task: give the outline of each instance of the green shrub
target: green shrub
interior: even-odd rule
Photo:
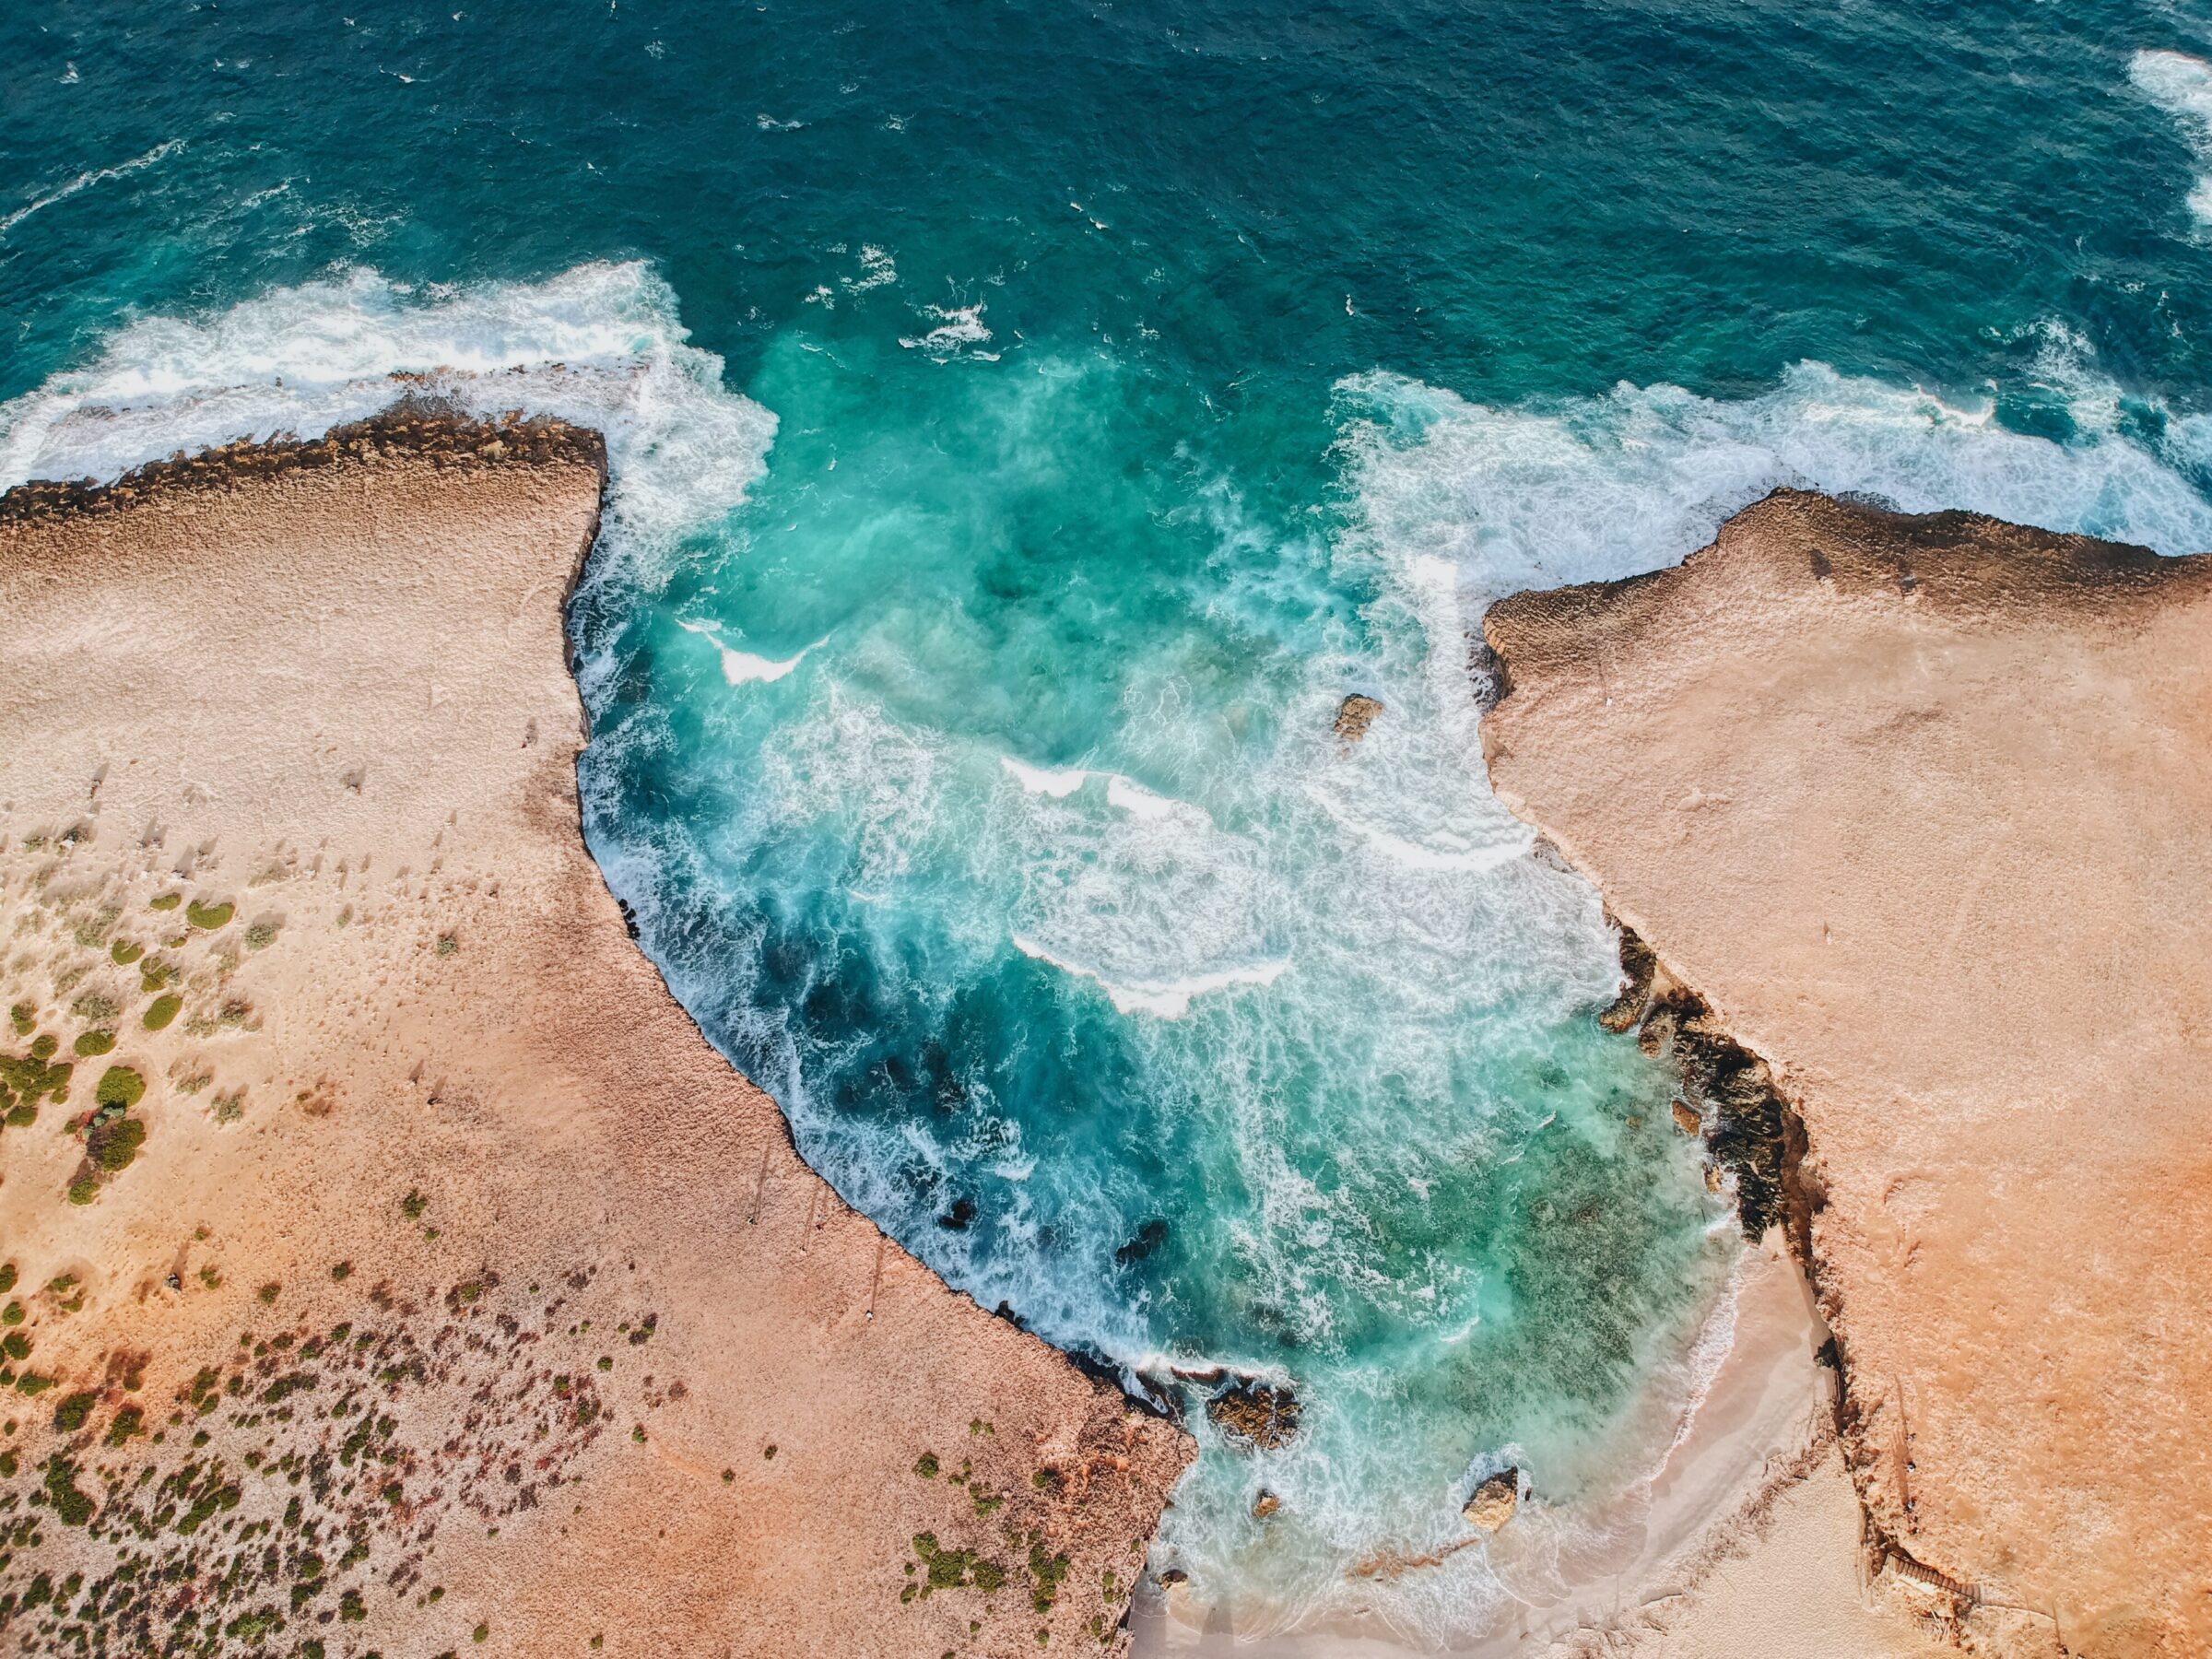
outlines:
[[[0,1325],[12,1327],[22,1324],[26,1317],[26,1311],[20,1300],[10,1300],[4,1309],[0,1309]]]
[[[265,921],[254,924],[248,928],[243,936],[246,946],[251,949],[258,951],[265,948],[274,941],[279,929],[279,924]]]
[[[10,1007],[10,1021],[17,1035],[29,1035],[35,1026],[35,1011],[29,1004],[18,1002]]]
[[[174,993],[165,993],[155,999],[143,1013],[142,1021],[144,1028],[150,1031],[160,1031],[173,1021],[182,1006],[182,996]]]
[[[12,1261],[0,1265],[0,1294],[6,1294],[14,1288],[18,1280],[18,1270]]]
[[[149,901],[149,908],[158,912],[174,911],[182,900],[182,894],[175,892],[171,892],[157,897]]]
[[[54,1379],[26,1371],[18,1378],[15,1386],[24,1395],[33,1397],[54,1385]]]
[[[141,1120],[119,1115],[96,1125],[87,1135],[88,1154],[104,1173],[117,1173],[127,1168],[135,1159],[146,1140],[147,1127]]]
[[[934,1453],[925,1451],[919,1458],[913,1467],[913,1473],[924,1479],[934,1479],[939,1475],[939,1461]]]
[[[229,901],[213,904],[206,904],[194,900],[186,908],[186,918],[191,926],[205,931],[217,931],[228,924],[234,913],[234,904]]]
[[[112,1052],[116,1045],[116,1034],[112,1030],[99,1029],[84,1031],[75,1040],[74,1048],[76,1054],[85,1057],[95,1057]]]
[[[67,1526],[83,1526],[90,1520],[94,1512],[93,1501],[75,1487],[76,1465],[57,1454],[48,1460],[44,1489],[55,1514]]]
[[[135,1069],[122,1065],[112,1065],[104,1072],[96,1088],[95,1099],[100,1105],[115,1105],[127,1109],[136,1104],[144,1096],[146,1085],[144,1077]]]
[[[39,1035],[31,1043],[29,1052],[31,1059],[42,1064],[51,1060],[58,1048],[58,1038],[50,1033]]]
[[[76,1206],[88,1206],[96,1200],[100,1191],[97,1179],[89,1175],[84,1175],[72,1182],[66,1192],[67,1202]]]
[[[53,1417],[53,1428],[62,1433],[74,1434],[84,1427],[98,1401],[98,1395],[90,1392],[78,1392],[64,1397],[56,1406]]]
[[[28,1358],[30,1351],[29,1338],[19,1331],[12,1330],[4,1338],[0,1338],[0,1353],[4,1353],[8,1359],[19,1363]]]
[[[110,952],[112,959],[116,964],[125,966],[136,961],[145,954],[144,947],[134,942],[119,938],[112,943]]]

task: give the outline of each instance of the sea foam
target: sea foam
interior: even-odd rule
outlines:
[[[407,392],[434,394],[465,412],[490,418],[509,411],[559,417],[606,433],[612,484],[600,566],[643,576],[681,534],[734,509],[761,474],[777,423],[769,410],[722,387],[720,359],[688,344],[672,290],[642,263],[582,265],[543,282],[413,288],[361,269],[330,281],[277,289],[207,315],[138,318],[109,335],[91,360],[0,406],[0,488],[35,478],[112,478],[153,458],[242,439],[310,436],[381,411]]]
[[[2130,80],[2142,93],[2176,120],[2201,162],[2212,163],[2212,63],[2171,50],[2141,50],[2133,54],[2129,67]],[[2188,194],[2188,205],[2197,220],[2212,223],[2212,175],[2200,175]]]

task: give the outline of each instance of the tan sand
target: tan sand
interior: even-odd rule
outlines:
[[[580,839],[574,769],[582,715],[564,659],[561,606],[597,523],[596,440],[563,430],[459,432],[430,422],[254,462],[251,455],[72,503],[22,491],[0,503],[0,987],[30,1029],[0,1030],[0,1053],[28,1063],[32,1035],[114,1030],[113,1053],[77,1060],[65,1101],[0,1135],[0,1218],[29,1351],[6,1371],[55,1382],[12,1406],[0,1492],[2,1641],[25,1653],[57,1651],[60,1606],[21,1607],[77,1571],[106,1594],[89,1652],[143,1652],[182,1630],[230,1632],[202,1651],[357,1653],[964,1655],[1113,1651],[1129,1586],[1191,1442],[937,1280],[803,1167],[775,1106],[709,1048],[635,947]],[[104,1068],[120,1062],[147,1078],[136,1159],[101,1175],[76,1134]],[[182,997],[172,1022],[147,1030],[158,990]],[[101,1582],[121,1550],[137,1562],[134,1583]],[[72,1489],[93,1502],[89,1528],[67,1524]]]
[[[1649,1479],[1621,1495],[1614,1527],[1625,1546],[1601,1564],[1521,1606],[1503,1630],[1451,1652],[1466,1659],[1649,1655],[1653,1659],[1928,1659],[1947,1650],[1937,1607],[1901,1606],[1867,1583],[1861,1568],[1861,1510],[1841,1462],[1835,1425],[1836,1377],[1818,1358],[1829,1335],[1778,1230],[1747,1251],[1731,1294],[1713,1315],[1725,1349],[1699,1398],[1677,1402],[1679,1434]],[[1254,1637],[1234,1606],[1201,1605],[1186,1587],[1147,1588],[1133,1621],[1136,1659],[1409,1659],[1416,1652],[1367,1622]],[[1483,1547],[1512,1581],[1533,1590],[1537,1580],[1514,1569],[1527,1544],[1514,1518]]]
[[[1546,833],[1737,1040],[1771,1065],[1810,1143],[1796,1179],[1822,1310],[1839,1338],[1847,1385],[1843,1448],[1853,1480],[1892,1558],[1979,1592],[1961,1638],[1994,1652],[2195,1654],[2212,1651],[2212,1380],[2200,1351],[2212,1304],[2212,559],[2173,559],[1953,513],[1912,520],[1786,491],[1741,514],[1680,568],[1621,583],[1518,596],[1491,608],[1484,628],[1511,687],[1484,725],[1493,780],[1505,801]]]

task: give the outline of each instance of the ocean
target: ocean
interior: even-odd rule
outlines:
[[[1450,1641],[1603,1568],[1635,1530],[1639,1492],[1725,1340],[1740,1235],[1668,1116],[1669,1072],[1594,1022],[1618,982],[1617,942],[1593,890],[1549,862],[1487,790],[1479,747],[1479,616],[1495,596],[1677,561],[1760,494],[1788,483],[2194,551],[2212,545],[2212,11],[2171,5],[1346,4],[37,4],[0,13],[0,480],[106,475],[186,445],[324,427],[381,407],[402,370],[467,408],[559,412],[609,432],[609,516],[571,614],[592,739],[581,764],[589,844],[671,986],[714,1041],[782,1104],[808,1161],[957,1288],[1130,1380],[1228,1367],[1296,1390],[1300,1432],[1271,1453],[1229,1444],[1182,1387],[1200,1451],[1152,1554],[1248,1632],[1370,1618],[1418,1643]],[[1418,1571],[1372,1571],[1456,1540],[1471,1487],[1512,1465],[1541,1497],[1510,1560],[1468,1548]],[[1356,745],[1332,729],[1350,693],[1383,705]]]

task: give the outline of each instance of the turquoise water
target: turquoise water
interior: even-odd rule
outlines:
[[[1787,481],[2194,549],[2212,543],[2205,224],[2212,213],[2212,18],[2172,6],[1349,6],[1318,12],[1241,6],[587,6],[11,8],[0,21],[0,479],[105,473],[182,444],[330,423],[379,406],[392,370],[431,371],[468,406],[547,408],[605,425],[616,465],[608,528],[571,617],[594,738],[582,765],[591,845],[674,988],[717,1041],[784,1104],[809,1160],[949,1280],[1055,1341],[1132,1374],[1225,1364],[1294,1383],[1307,1410],[1288,1448],[1240,1453],[1193,1414],[1202,1450],[1155,1552],[1253,1629],[1371,1611],[1406,1634],[1441,1641],[1606,1569],[1633,1540],[1639,1489],[1726,1330],[1732,1225],[1666,1118],[1665,1073],[1590,1019],[1614,985],[1613,943],[1592,893],[1544,864],[1484,787],[1468,651],[1489,597],[1677,559],[1731,512]],[[1385,1580],[1349,1570],[1453,1542],[1470,1485],[1512,1461],[1546,1498],[1512,1561],[1477,1549]],[[1348,691],[1386,704],[1357,747],[1329,729]]]

